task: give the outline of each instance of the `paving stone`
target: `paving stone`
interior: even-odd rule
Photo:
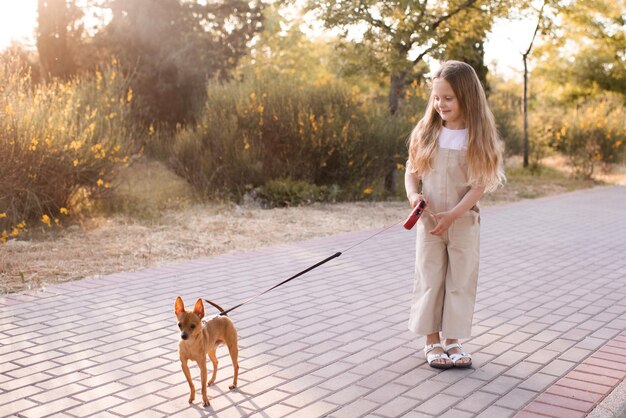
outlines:
[[[490,382],[481,388],[481,391],[497,394],[502,396],[518,385],[522,380],[513,377],[507,376],[498,376]]]
[[[397,396],[386,402],[379,408],[373,411],[372,414],[381,416],[386,417],[392,417],[403,416],[413,408],[416,407],[417,403],[415,399],[402,396]]]
[[[514,377],[522,379],[526,379],[526,378],[534,373],[542,367],[543,365],[526,361],[521,361],[514,366],[504,372],[505,375]]]
[[[550,375],[539,373],[535,373],[518,385],[520,388],[529,390],[537,392],[542,392],[558,379],[557,377]]]
[[[331,413],[329,417],[346,418],[367,416],[371,412],[380,407],[380,404],[372,401],[362,400],[347,405]]]
[[[558,418],[582,418],[586,416],[586,414],[581,412],[552,405],[537,402],[533,402],[526,407],[524,411],[532,412],[546,416]]]
[[[493,405],[488,408],[477,416],[480,418],[504,418],[511,417],[515,415],[516,411],[502,407]]]
[[[574,367],[576,363],[560,360],[557,359],[550,362],[547,366],[543,367],[540,371],[542,373],[548,374],[560,377],[564,375]]]
[[[468,397],[463,400],[458,404],[454,407],[466,411],[477,413],[485,409],[489,406],[493,404],[500,397],[497,395],[480,391],[478,391],[473,393]]]
[[[276,284],[276,280],[315,263],[333,253],[370,237],[373,231],[361,231],[251,251],[176,263],[160,267],[49,286],[45,291],[0,297],[0,409],[4,414],[74,416],[186,416],[207,413],[222,416],[361,416],[452,417],[487,416],[535,416],[543,410],[556,416],[572,416],[596,402],[626,376],[626,336],[617,335],[625,328],[626,262],[618,250],[626,245],[626,222],[620,209],[626,206],[626,187],[602,187],[553,197],[485,208],[481,234],[481,272],[472,337],[463,343],[473,355],[473,369],[438,371],[428,367],[418,347],[424,343],[406,329],[414,256],[414,235],[397,226],[340,257],[231,314],[240,335],[240,388],[228,392],[233,370],[226,349],[219,350],[220,368],[217,384],[209,389],[213,409],[202,410],[197,366],[191,369],[198,392],[193,406],[187,404],[188,389],[175,352],[178,338],[171,308],[176,293],[190,300],[212,288],[210,297],[229,307]],[[579,223],[580,208],[586,211],[588,222]],[[568,408],[549,403],[565,397]],[[580,247],[583,239],[595,245]]]
[[[507,408],[514,410],[520,410],[528,403],[537,396],[536,392],[518,388],[515,388],[499,399],[495,404],[495,405]]]
[[[553,405],[557,405],[561,407],[578,411],[585,413],[589,412],[595,407],[594,403],[568,397],[564,397],[554,394],[548,393],[544,393],[539,395],[536,399],[537,402],[541,402],[547,404]]]
[[[446,410],[458,403],[462,399],[457,397],[445,394],[438,394],[424,402],[415,409],[415,411],[437,416]]]

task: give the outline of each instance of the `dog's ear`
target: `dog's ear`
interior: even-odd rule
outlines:
[[[185,312],[184,302],[180,296],[178,296],[175,302],[175,306],[174,307],[175,313],[177,316],[182,313]]]
[[[202,300],[203,299],[198,299],[194,307],[193,312],[201,318],[203,318],[205,314],[204,306]]]

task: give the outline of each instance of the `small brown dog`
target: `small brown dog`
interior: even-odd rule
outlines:
[[[228,387],[233,390],[237,385],[238,371],[238,346],[237,333],[233,323],[227,316],[218,316],[206,321],[201,321],[205,314],[203,300],[198,299],[192,311],[186,311],[182,298],[178,296],[175,303],[175,312],[181,332],[181,339],[179,343],[179,354],[182,368],[190,388],[189,404],[195,400],[195,390],[188,365],[188,360],[192,360],[197,363],[201,371],[203,406],[209,406],[209,400],[207,394],[207,387],[215,382],[217,372],[218,362],[216,355],[216,348],[223,343],[227,345],[234,369],[233,384]],[[206,357],[207,353],[211,360],[213,367],[212,379],[207,383],[207,372]],[[219,306],[211,303],[215,307],[224,312]]]

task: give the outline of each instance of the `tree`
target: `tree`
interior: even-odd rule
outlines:
[[[544,12],[547,2],[548,1],[544,0],[538,12],[537,23],[531,40],[528,47],[525,52],[522,52],[523,68],[523,100],[522,98],[523,106],[523,167],[526,168],[529,164],[529,151],[528,120],[528,58],[531,52],[537,35],[544,21]]]
[[[310,8],[317,11],[328,28],[339,28],[343,30],[343,36],[347,39],[351,30],[364,27],[362,37],[355,41],[365,58],[380,62],[379,68],[389,78],[389,111],[393,114],[398,110],[399,102],[403,97],[406,83],[414,78],[423,74],[413,74],[414,69],[419,68],[426,58],[442,56],[449,42],[456,34],[465,31],[472,31],[474,20],[486,16],[490,17],[498,10],[503,9],[508,2],[493,2],[485,0],[456,0],[445,2],[439,2],[395,0],[351,0],[347,1],[326,0],[319,2],[312,2]]]
[[[291,80],[299,80],[303,83],[325,82],[335,77],[332,46],[333,40],[326,37],[311,37],[304,33],[302,28],[306,23],[301,14],[293,16],[288,15],[289,10],[279,3],[272,3],[263,8],[263,30],[256,35],[247,55],[241,59],[237,69],[237,74],[239,78],[254,77],[258,74],[271,74],[275,76],[287,76]]]
[[[126,68],[134,73],[133,88],[141,105],[141,118],[149,122],[158,121],[172,124],[188,120],[191,116],[196,98],[202,100],[207,78],[227,79],[239,61],[248,51],[248,43],[262,27],[262,5],[259,1],[227,0],[202,3],[179,0],[107,0],[103,6],[112,12],[112,20],[95,36],[94,46],[100,50],[100,54],[117,56]]]
[[[82,31],[82,25],[76,25],[82,15],[81,11],[72,1],[60,0],[38,0],[37,48],[43,76],[47,79],[55,77],[67,79],[76,72],[76,68],[72,48],[80,39]]]
[[[480,80],[488,96],[491,90],[487,78],[488,69],[485,63],[485,36],[488,30],[486,29],[478,34],[468,34],[464,33],[458,34],[458,38],[455,39],[448,44],[442,57],[447,60],[454,60],[466,62],[476,70],[476,74]]]
[[[619,93],[626,100],[626,2],[622,0],[577,0],[560,10],[562,23],[558,29],[558,37],[554,37],[550,42],[540,47],[540,61],[538,65],[538,73],[552,83],[553,87],[559,94],[561,102],[570,103],[587,99],[604,91]]]

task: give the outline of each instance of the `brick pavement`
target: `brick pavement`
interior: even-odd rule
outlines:
[[[509,417],[536,403],[551,406],[556,387],[575,372],[592,373],[596,382],[584,382],[583,391],[620,380],[598,359],[597,351],[606,353],[626,328],[626,187],[607,187],[484,209],[482,224],[481,271],[472,339],[464,344],[474,355],[474,369],[437,371],[428,367],[420,350],[422,344],[406,328],[414,258],[414,236],[397,226],[315,270],[231,313],[240,334],[240,388],[228,392],[232,371],[226,348],[218,350],[221,364],[217,384],[209,389],[211,408],[187,404],[187,386],[176,358],[177,334],[173,312],[174,297],[180,293],[189,305],[200,296],[231,306],[326,257],[370,235],[371,231],[339,235],[250,252],[230,254],[48,287],[43,291],[0,297],[0,416],[184,416],[304,416]],[[192,374],[198,382],[198,368],[192,367]],[[601,399],[592,396],[586,402],[598,403]]]

